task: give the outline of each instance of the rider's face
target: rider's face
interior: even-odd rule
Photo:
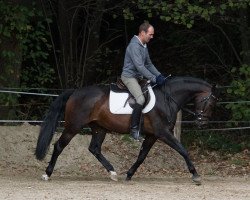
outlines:
[[[142,41],[143,43],[147,43],[153,38],[154,34],[154,28],[151,26],[150,26],[147,31],[148,32],[143,31],[141,32],[142,34]]]

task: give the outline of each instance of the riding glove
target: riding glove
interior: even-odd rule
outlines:
[[[157,76],[156,79],[156,84],[159,86],[163,85],[165,83],[166,79],[166,77],[165,77],[161,74]]]

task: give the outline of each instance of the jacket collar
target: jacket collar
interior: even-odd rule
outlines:
[[[132,37],[132,42],[137,42],[138,43],[145,48],[147,48],[147,44],[143,44],[137,35],[134,35],[133,39]]]

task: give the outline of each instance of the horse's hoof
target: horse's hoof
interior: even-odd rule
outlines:
[[[127,181],[131,181],[131,177],[128,177],[127,175],[126,180]]]
[[[110,178],[114,181],[118,181],[117,174],[115,171],[110,171]]]
[[[49,176],[47,174],[43,174],[45,175],[42,175],[41,179],[42,177],[42,180],[47,181],[49,180]]]
[[[201,185],[201,180],[202,182],[201,176],[197,175],[192,177],[193,182],[197,185]]]

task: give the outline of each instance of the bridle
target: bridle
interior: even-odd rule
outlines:
[[[189,109],[185,108],[182,108],[182,110],[187,112],[191,114],[196,117],[197,121],[203,121],[203,119],[209,119],[210,117],[206,115],[204,115],[204,114],[206,110],[205,110],[208,103],[211,99],[216,100],[218,100],[218,98],[210,92],[208,96],[202,98],[201,102],[205,102],[204,103],[201,110],[198,112],[194,112]]]
[[[211,91],[208,95],[202,98],[200,102],[200,103],[204,102],[203,103],[202,109],[198,112],[191,111],[190,109],[185,108],[181,107],[173,97],[167,92],[164,93],[164,101],[166,105],[169,105],[170,113],[172,113],[170,105],[170,103],[168,102],[172,101],[176,104],[178,108],[191,114],[196,117],[196,121],[199,123],[209,120],[210,116],[205,115],[204,113],[206,113],[206,109],[207,105],[210,101],[210,100],[214,100],[216,101],[219,99],[213,94],[212,90]],[[171,115],[170,117],[169,115],[168,122],[173,123],[170,119],[171,119]],[[166,83],[165,86],[166,88]],[[166,89],[165,90],[166,92]]]

